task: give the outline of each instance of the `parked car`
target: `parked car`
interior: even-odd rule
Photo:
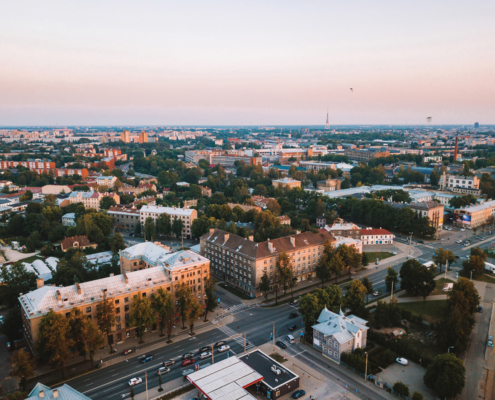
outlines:
[[[374,297],[376,297],[380,295],[381,294],[377,291],[376,290],[373,294]]]
[[[422,240],[417,240],[417,243],[419,244],[423,244],[426,243]]]
[[[291,335],[287,335],[286,338],[287,341],[291,344],[295,343],[295,340],[293,336]]]
[[[463,228],[461,228],[460,231],[463,232],[466,230]]]
[[[206,351],[208,352],[204,352],[200,354],[200,359],[204,359],[210,357],[211,357],[212,354],[211,351]]]
[[[129,381],[129,386],[133,386],[143,382],[141,378],[131,378]]]
[[[284,342],[280,341],[278,341],[277,340],[276,345],[279,347],[283,349],[286,349],[287,347],[287,346]]]
[[[221,352],[219,353],[230,350],[230,346],[228,345],[223,345],[225,346],[221,346],[218,350],[218,352]]]
[[[490,347],[494,347],[493,342],[494,339],[492,335],[490,335],[489,334],[488,339],[487,345]]]
[[[397,362],[402,365],[407,366],[408,364],[408,360],[404,358],[397,358],[396,361]]]
[[[468,259],[470,258],[470,255],[466,255],[465,258]]]
[[[457,244],[461,244],[462,242],[462,240],[457,240],[456,242]]]
[[[171,369],[167,367],[159,367],[157,371],[157,375],[160,375],[170,373]]]
[[[164,361],[163,364],[164,367],[167,367],[172,365],[176,363],[175,362],[174,360],[167,360],[169,361]]]
[[[298,299],[295,299],[291,301],[287,304],[291,305],[294,305],[298,303]]]
[[[455,273],[455,278],[457,279],[459,276],[458,272]]]
[[[144,356],[144,357],[141,361],[141,363],[145,363],[149,361],[153,360],[154,357],[151,355],[149,356]]]
[[[307,393],[303,390],[297,390],[297,391],[293,393],[292,398],[294,399],[298,399],[305,395]]]
[[[298,317],[300,315],[296,312],[294,312],[290,314],[289,317],[291,319]]]
[[[196,363],[194,362],[196,361],[192,358],[188,359],[186,359],[182,361],[182,366],[186,366],[192,364]]]
[[[189,353],[185,353],[182,357],[183,360],[192,358],[194,357],[194,353],[192,352],[187,352]]]
[[[126,355],[132,353],[132,349],[127,349],[129,350],[124,350],[124,353],[122,354]]]
[[[293,331],[297,329],[297,325],[291,325],[289,328],[290,331]]]

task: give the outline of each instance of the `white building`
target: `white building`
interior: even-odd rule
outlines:
[[[101,176],[103,175],[96,177],[96,181],[97,185],[101,186],[112,187],[114,183],[117,179],[115,176]]]
[[[361,239],[364,245],[387,244],[393,244],[395,236],[390,232],[384,229],[374,229],[369,227],[361,230]]]
[[[193,222],[197,217],[197,211],[193,209],[185,208],[170,207],[158,206],[152,206],[146,205],[141,208],[140,213],[140,221],[143,228],[145,223],[146,219],[150,217],[154,220],[155,224],[158,217],[162,214],[167,214],[170,218],[171,224],[175,218],[182,220],[183,226],[182,237],[186,239],[191,239],[191,227]]]
[[[62,216],[62,224],[65,226],[70,226],[75,227],[76,225],[76,220],[75,213],[68,213]]]

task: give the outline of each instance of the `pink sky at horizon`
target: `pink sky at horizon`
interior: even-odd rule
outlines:
[[[403,2],[358,0],[349,2],[333,1],[205,1],[107,1],[103,3],[91,0],[79,3],[47,0],[40,2],[18,0],[3,4],[0,22],[0,125],[203,125],[324,124],[328,105],[331,124],[424,124],[426,116],[433,116],[433,124],[495,124],[495,36],[494,28],[495,4],[487,0],[472,2],[453,0]]]

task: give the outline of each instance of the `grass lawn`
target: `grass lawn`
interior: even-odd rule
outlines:
[[[449,279],[441,278],[435,281],[437,286],[436,287],[432,293],[431,292],[430,296],[437,295],[447,294],[448,293],[443,291],[443,287],[445,283],[453,283],[455,282]]]
[[[402,308],[423,316],[423,319],[429,322],[437,322],[443,317],[445,308],[448,300],[438,300],[430,301],[425,301],[412,302],[400,303],[399,301],[398,305]]]
[[[229,285],[227,285],[223,283],[222,282],[219,286],[240,298],[246,300],[250,300],[251,298],[251,297],[237,289]]]
[[[390,252],[366,252],[370,264],[374,263],[376,258],[377,258],[380,260],[382,260],[393,256],[394,255]]]
[[[26,263],[31,263],[35,261],[36,260],[44,260],[46,259],[42,256],[39,256],[35,255],[24,259],[18,260],[18,261]]]
[[[486,274],[484,274],[479,277],[475,278],[472,278],[475,280],[484,282],[489,283],[495,284],[495,276],[490,276]]]

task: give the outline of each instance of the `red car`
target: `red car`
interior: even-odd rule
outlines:
[[[195,362],[195,360],[193,359],[186,359],[182,361],[182,366],[186,366],[192,364],[196,363]]]

